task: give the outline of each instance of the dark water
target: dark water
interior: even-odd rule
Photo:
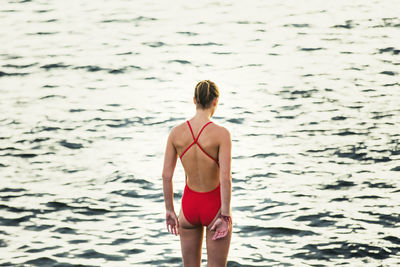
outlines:
[[[179,238],[168,235],[165,228],[161,173],[165,141],[171,127],[194,114],[191,100],[194,86],[199,79],[212,79],[220,86],[221,100],[214,121],[230,129],[233,140],[233,184],[232,207],[235,224],[228,266],[395,266],[400,264],[400,143],[400,22],[398,1],[238,1],[234,2],[202,1],[42,1],[4,1],[0,8],[1,40],[0,57],[0,266],[181,266]],[[182,167],[178,165],[174,179],[176,196],[175,208],[178,212],[184,184]]]

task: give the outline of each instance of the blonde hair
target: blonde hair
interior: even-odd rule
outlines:
[[[219,92],[218,88],[215,83],[209,80],[204,80],[199,82],[198,82],[195,88],[194,96],[196,101],[197,105],[204,109],[209,108],[211,104],[214,99],[219,97]]]

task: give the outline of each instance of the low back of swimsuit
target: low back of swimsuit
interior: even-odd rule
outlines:
[[[220,184],[214,189],[210,191],[206,192],[198,192],[191,189],[186,184],[182,198],[182,207],[183,213],[186,219],[190,224],[195,225],[201,225],[206,226],[210,224],[218,212],[220,208],[221,204],[220,191]],[[189,128],[193,138],[193,141],[180,156],[181,161],[185,153],[195,144],[199,147],[201,151],[215,162],[219,166],[218,160],[214,158],[205,151],[198,142],[199,137],[206,126],[213,122],[206,123],[201,129],[197,137],[195,137],[191,126],[188,120],[187,122]]]

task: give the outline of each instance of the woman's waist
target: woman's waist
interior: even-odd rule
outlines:
[[[201,194],[204,193],[210,193],[218,191],[219,193],[220,184],[219,179],[215,179],[214,181],[207,181],[206,183],[199,181],[194,181],[187,177],[186,180],[185,188],[193,192]]]

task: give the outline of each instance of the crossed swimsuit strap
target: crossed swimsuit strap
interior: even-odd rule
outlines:
[[[191,126],[188,120],[187,119],[187,123],[191,132],[193,139],[193,141],[180,156],[181,161],[182,159],[182,158],[187,151],[195,144],[200,148],[202,152],[214,161],[215,161],[218,166],[219,166],[219,162],[205,151],[198,142],[197,142],[202,132],[206,126],[212,123],[211,121],[205,124],[201,129],[197,137],[195,137]]]

